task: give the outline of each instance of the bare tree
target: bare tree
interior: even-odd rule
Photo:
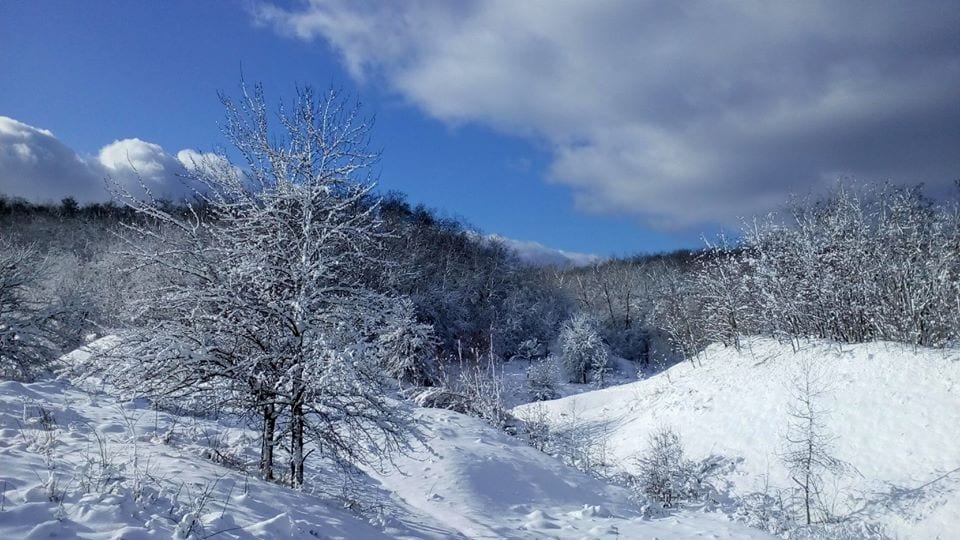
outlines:
[[[238,100],[222,97],[227,113],[224,134],[244,158],[244,170],[232,165],[224,155],[202,158],[189,167],[199,204],[171,210],[158,201],[119,194],[142,220],[126,227],[127,254],[136,265],[157,267],[158,281],[142,300],[141,331],[128,337],[125,349],[134,362],[107,375],[133,392],[167,398],[201,394],[217,404],[257,413],[261,429],[260,475],[273,480],[275,452],[281,435],[289,437],[290,484],[302,486],[308,441],[326,457],[352,462],[375,462],[381,454],[402,447],[407,434],[405,413],[382,396],[375,338],[388,299],[371,288],[371,273],[382,266],[378,257],[379,229],[375,205],[369,204],[369,170],[379,157],[369,149],[370,121],[360,115],[360,108],[334,91],[317,96],[308,88],[299,91],[295,102],[278,110],[279,133],[270,130],[268,109],[259,85]]]
[[[695,277],[677,268],[663,263],[660,270],[657,298],[655,306],[655,323],[663,330],[674,349],[696,366],[694,359],[708,343],[702,322],[701,300],[695,287]]]
[[[823,373],[810,359],[802,358],[799,365],[800,370],[793,382],[792,392],[794,401],[788,408],[790,419],[785,437],[785,450],[781,456],[788,469],[800,495],[802,508],[807,525],[813,523],[814,513],[818,507],[822,508],[825,475],[840,475],[851,469],[848,464],[832,455],[835,436],[831,435],[825,424],[829,411],[822,405],[822,399],[827,391]]]

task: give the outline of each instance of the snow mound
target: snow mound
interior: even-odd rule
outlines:
[[[799,352],[769,339],[749,339],[742,353],[715,344],[706,350],[697,366],[685,363],[643,381],[552,401],[518,406],[513,411],[519,418],[544,419],[555,428],[570,427],[570,418],[576,418],[583,432],[606,438],[608,455],[624,472],[637,473],[635,458],[646,449],[650,433],[667,426],[680,434],[689,458],[700,459],[719,454],[738,464],[728,478],[732,496],[761,492],[766,482],[771,490],[789,488],[793,485],[781,460],[791,401],[791,387],[803,359],[821,369],[828,384],[820,405],[830,411],[825,426],[836,437],[834,455],[852,465],[855,470],[830,489],[835,496],[834,515],[881,524],[888,535],[909,538],[951,538],[960,530],[960,452],[956,443],[960,430],[960,355],[958,351],[920,349],[889,343],[842,345],[814,342],[805,343]]]

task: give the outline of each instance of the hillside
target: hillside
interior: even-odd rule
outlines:
[[[99,389],[77,387],[61,379],[32,383],[0,382],[0,538],[32,539],[57,537],[107,539],[168,538],[342,538],[346,539],[401,538],[769,538],[766,534],[731,522],[718,513],[683,512],[664,519],[646,519],[625,490],[602,483],[470,417],[439,409],[416,409],[414,416],[425,441],[379,470],[354,471],[349,477],[333,473],[330,463],[308,460],[308,487],[303,492],[260,481],[238,470],[256,468],[256,434],[235,418],[206,419],[154,410],[147,401],[122,402]]]
[[[960,423],[960,360],[956,351],[917,349],[893,343],[842,345],[808,342],[795,354],[789,346],[766,339],[752,339],[741,353],[716,345],[707,349],[695,366],[687,362],[642,381],[537,404],[526,404],[513,409],[518,416],[546,420],[554,431],[573,430],[604,440],[608,461],[618,470],[637,473],[636,457],[646,449],[650,435],[661,427],[673,428],[681,437],[688,457],[697,460],[713,455],[734,463],[733,471],[723,477],[733,497],[765,491],[772,497],[785,496],[793,484],[782,461],[790,407],[794,401],[792,389],[801,365],[809,361],[824,383],[818,406],[829,413],[823,417],[826,430],[833,438],[833,455],[849,464],[849,472],[824,488],[834,516],[854,521],[879,524],[886,535],[903,538],[953,538],[960,527],[960,448],[957,443]]]

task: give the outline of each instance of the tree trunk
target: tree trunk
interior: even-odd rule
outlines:
[[[298,489],[304,485],[304,463],[305,459],[304,446],[304,414],[303,405],[300,399],[296,399],[291,406],[291,423],[290,427],[291,431],[291,486]]]
[[[275,407],[272,403],[263,406],[262,412],[263,428],[261,436],[261,451],[259,469],[261,479],[269,481],[274,479],[273,469],[276,423],[276,414]]]

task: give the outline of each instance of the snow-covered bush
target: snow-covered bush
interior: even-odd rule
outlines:
[[[679,435],[666,427],[652,433],[648,445],[647,452],[637,459],[637,464],[639,468],[638,479],[638,486],[640,490],[646,497],[667,507],[672,507],[678,504],[684,497],[689,467]]]
[[[462,362],[457,385],[460,392],[471,404],[471,408],[476,415],[499,428],[505,428],[511,417],[505,407],[503,399],[504,388],[502,368],[498,371],[495,361],[490,357],[486,365],[479,359],[471,365],[464,366]]]
[[[591,376],[601,385],[607,368],[608,352],[594,320],[586,314],[581,313],[574,316],[565,322],[560,332],[559,343],[562,354],[562,362],[569,382],[585,384],[589,381]]]
[[[55,348],[50,338],[59,312],[42,301],[38,291],[39,283],[47,269],[46,261],[34,246],[18,246],[0,236],[0,378],[29,379],[42,372],[55,354]]]
[[[529,414],[522,418],[522,424],[521,428],[522,434],[529,445],[541,451],[548,452],[551,442],[551,429],[546,409],[541,404],[537,404]]]
[[[780,493],[772,494],[767,489],[763,492],[755,492],[737,498],[735,509],[731,519],[753,528],[762,530],[771,534],[780,535],[791,529],[795,523],[785,505]]]
[[[546,354],[546,347],[538,338],[531,338],[521,342],[518,347],[514,358],[519,359],[529,360],[531,361],[543,358]]]
[[[884,529],[881,525],[854,520],[834,523],[809,525],[790,530],[785,535],[786,540],[889,540],[896,538],[885,533]]]
[[[717,498],[717,491],[712,483],[714,478],[719,472],[725,460],[713,455],[700,462],[690,460],[686,457],[680,436],[673,430],[665,426],[651,434],[646,452],[636,458],[637,473],[633,480],[634,488],[638,495],[650,503],[650,510],[675,508],[685,503],[698,502],[709,502]]]
[[[532,414],[525,413],[519,418],[525,423],[522,427],[530,444],[542,451],[558,458],[568,465],[598,478],[608,478],[613,473],[608,444],[609,432],[607,424],[593,424],[584,422],[579,413],[575,397],[568,402],[566,411],[560,413],[556,423],[548,418],[547,411],[543,404],[539,404],[532,410]]]
[[[502,369],[498,369],[493,357],[477,357],[472,360],[460,360],[459,365],[445,367],[440,363],[441,374],[438,386],[421,391],[411,399],[417,406],[424,407],[442,408],[478,417],[499,428],[507,428],[514,420],[507,410],[503,401],[504,387]]]
[[[386,313],[386,320],[377,340],[379,362],[387,375],[400,381],[406,381],[416,385],[428,385],[434,382],[436,378],[435,353],[437,342],[432,325],[417,322],[414,303],[407,297],[398,300]]]
[[[559,395],[557,388],[560,378],[560,362],[555,356],[549,356],[531,365],[526,371],[526,378],[531,398],[535,401],[541,401],[545,400],[556,399]]]

